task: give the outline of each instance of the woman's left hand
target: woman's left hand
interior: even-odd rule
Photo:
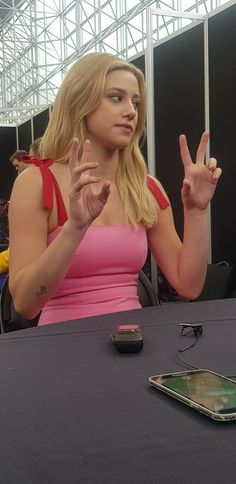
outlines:
[[[207,164],[204,163],[206,148],[209,136],[208,132],[203,132],[197,151],[196,162],[193,163],[190,155],[185,135],[181,135],[179,139],[181,157],[184,165],[184,177],[182,189],[181,191],[183,204],[186,210],[190,210],[194,209],[205,210],[212,198],[219,178],[221,176],[222,170],[218,168],[216,159],[210,158]]]

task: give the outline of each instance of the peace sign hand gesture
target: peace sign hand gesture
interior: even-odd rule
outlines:
[[[87,228],[98,216],[102,211],[107,201],[110,191],[110,181],[105,181],[102,186],[101,191],[97,194],[94,189],[94,184],[100,182],[101,178],[90,175],[90,171],[98,167],[98,162],[90,161],[91,157],[91,144],[89,140],[86,140],[83,151],[81,161],[82,162],[78,163],[78,155],[79,141],[75,137],[72,141],[69,160],[69,164],[71,175],[71,185],[69,193],[70,209],[69,219],[77,230],[80,229]]]
[[[221,168],[217,168],[217,160],[211,157],[205,166],[204,162],[206,150],[206,146],[210,135],[206,131],[202,135],[197,151],[196,162],[193,164],[189,151],[185,135],[181,135],[179,139],[181,157],[183,162],[185,172],[182,189],[181,191],[183,204],[186,210],[190,210],[194,209],[205,210],[213,196],[219,178],[220,178],[222,172]]]

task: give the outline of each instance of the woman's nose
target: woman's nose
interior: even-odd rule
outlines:
[[[128,102],[126,107],[125,112],[126,116],[127,116],[132,119],[134,118],[136,114],[136,110],[134,104],[133,106],[133,102]]]

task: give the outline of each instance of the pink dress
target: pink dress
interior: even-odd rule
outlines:
[[[65,278],[60,283],[51,299],[43,309],[39,321],[40,325],[81,318],[102,314],[140,308],[137,292],[137,284],[138,274],[145,262],[148,248],[146,228],[140,223],[135,231],[128,225],[90,226],[78,247]],[[56,237],[67,217],[64,205],[56,179],[48,167],[52,162],[48,160],[38,160],[31,157],[29,161],[39,166],[43,179],[43,201],[46,208],[52,209],[53,203],[53,190],[55,190],[58,212],[58,227],[48,235],[48,245]],[[161,208],[166,208],[169,204],[152,179],[148,177],[147,182],[149,187],[158,201]]]
[[[146,229],[140,224],[134,232],[129,225],[92,226],[88,229],[77,250],[65,278],[62,280],[52,298],[43,309],[39,324],[44,324],[102,314],[132,309],[140,308],[137,292],[137,283],[138,273],[145,263],[147,252],[147,240]],[[56,229],[48,236],[48,244],[52,241],[60,229]]]

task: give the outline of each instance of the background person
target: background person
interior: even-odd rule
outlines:
[[[9,247],[7,250],[3,251],[0,252],[0,289],[1,289],[4,282],[8,273],[9,267]]]
[[[10,161],[14,167],[18,174],[25,170],[29,165],[23,161],[23,158],[28,155],[28,152],[24,150],[18,150],[14,152],[10,158]]]
[[[169,200],[159,181],[147,176],[146,164],[139,149],[139,141],[145,130],[145,84],[142,72],[131,64],[112,55],[97,53],[80,58],[70,69],[56,97],[51,118],[40,145],[41,157],[48,160],[40,166],[27,170],[15,181],[10,204],[10,244],[11,250],[10,287],[16,311],[24,317],[31,319],[42,310],[40,324],[44,324],[112,312],[138,308],[137,282],[138,274],[146,259],[148,246],[152,252],[161,270],[177,292],[186,298],[193,299],[199,295],[204,282],[207,264],[208,244],[208,222],[207,207],[214,193],[221,171],[212,157],[205,166],[204,160],[208,134],[203,132],[194,163],[191,159],[185,136],[180,136],[180,149],[184,170],[182,197],[184,212],[184,236],[182,244],[176,232]]]

